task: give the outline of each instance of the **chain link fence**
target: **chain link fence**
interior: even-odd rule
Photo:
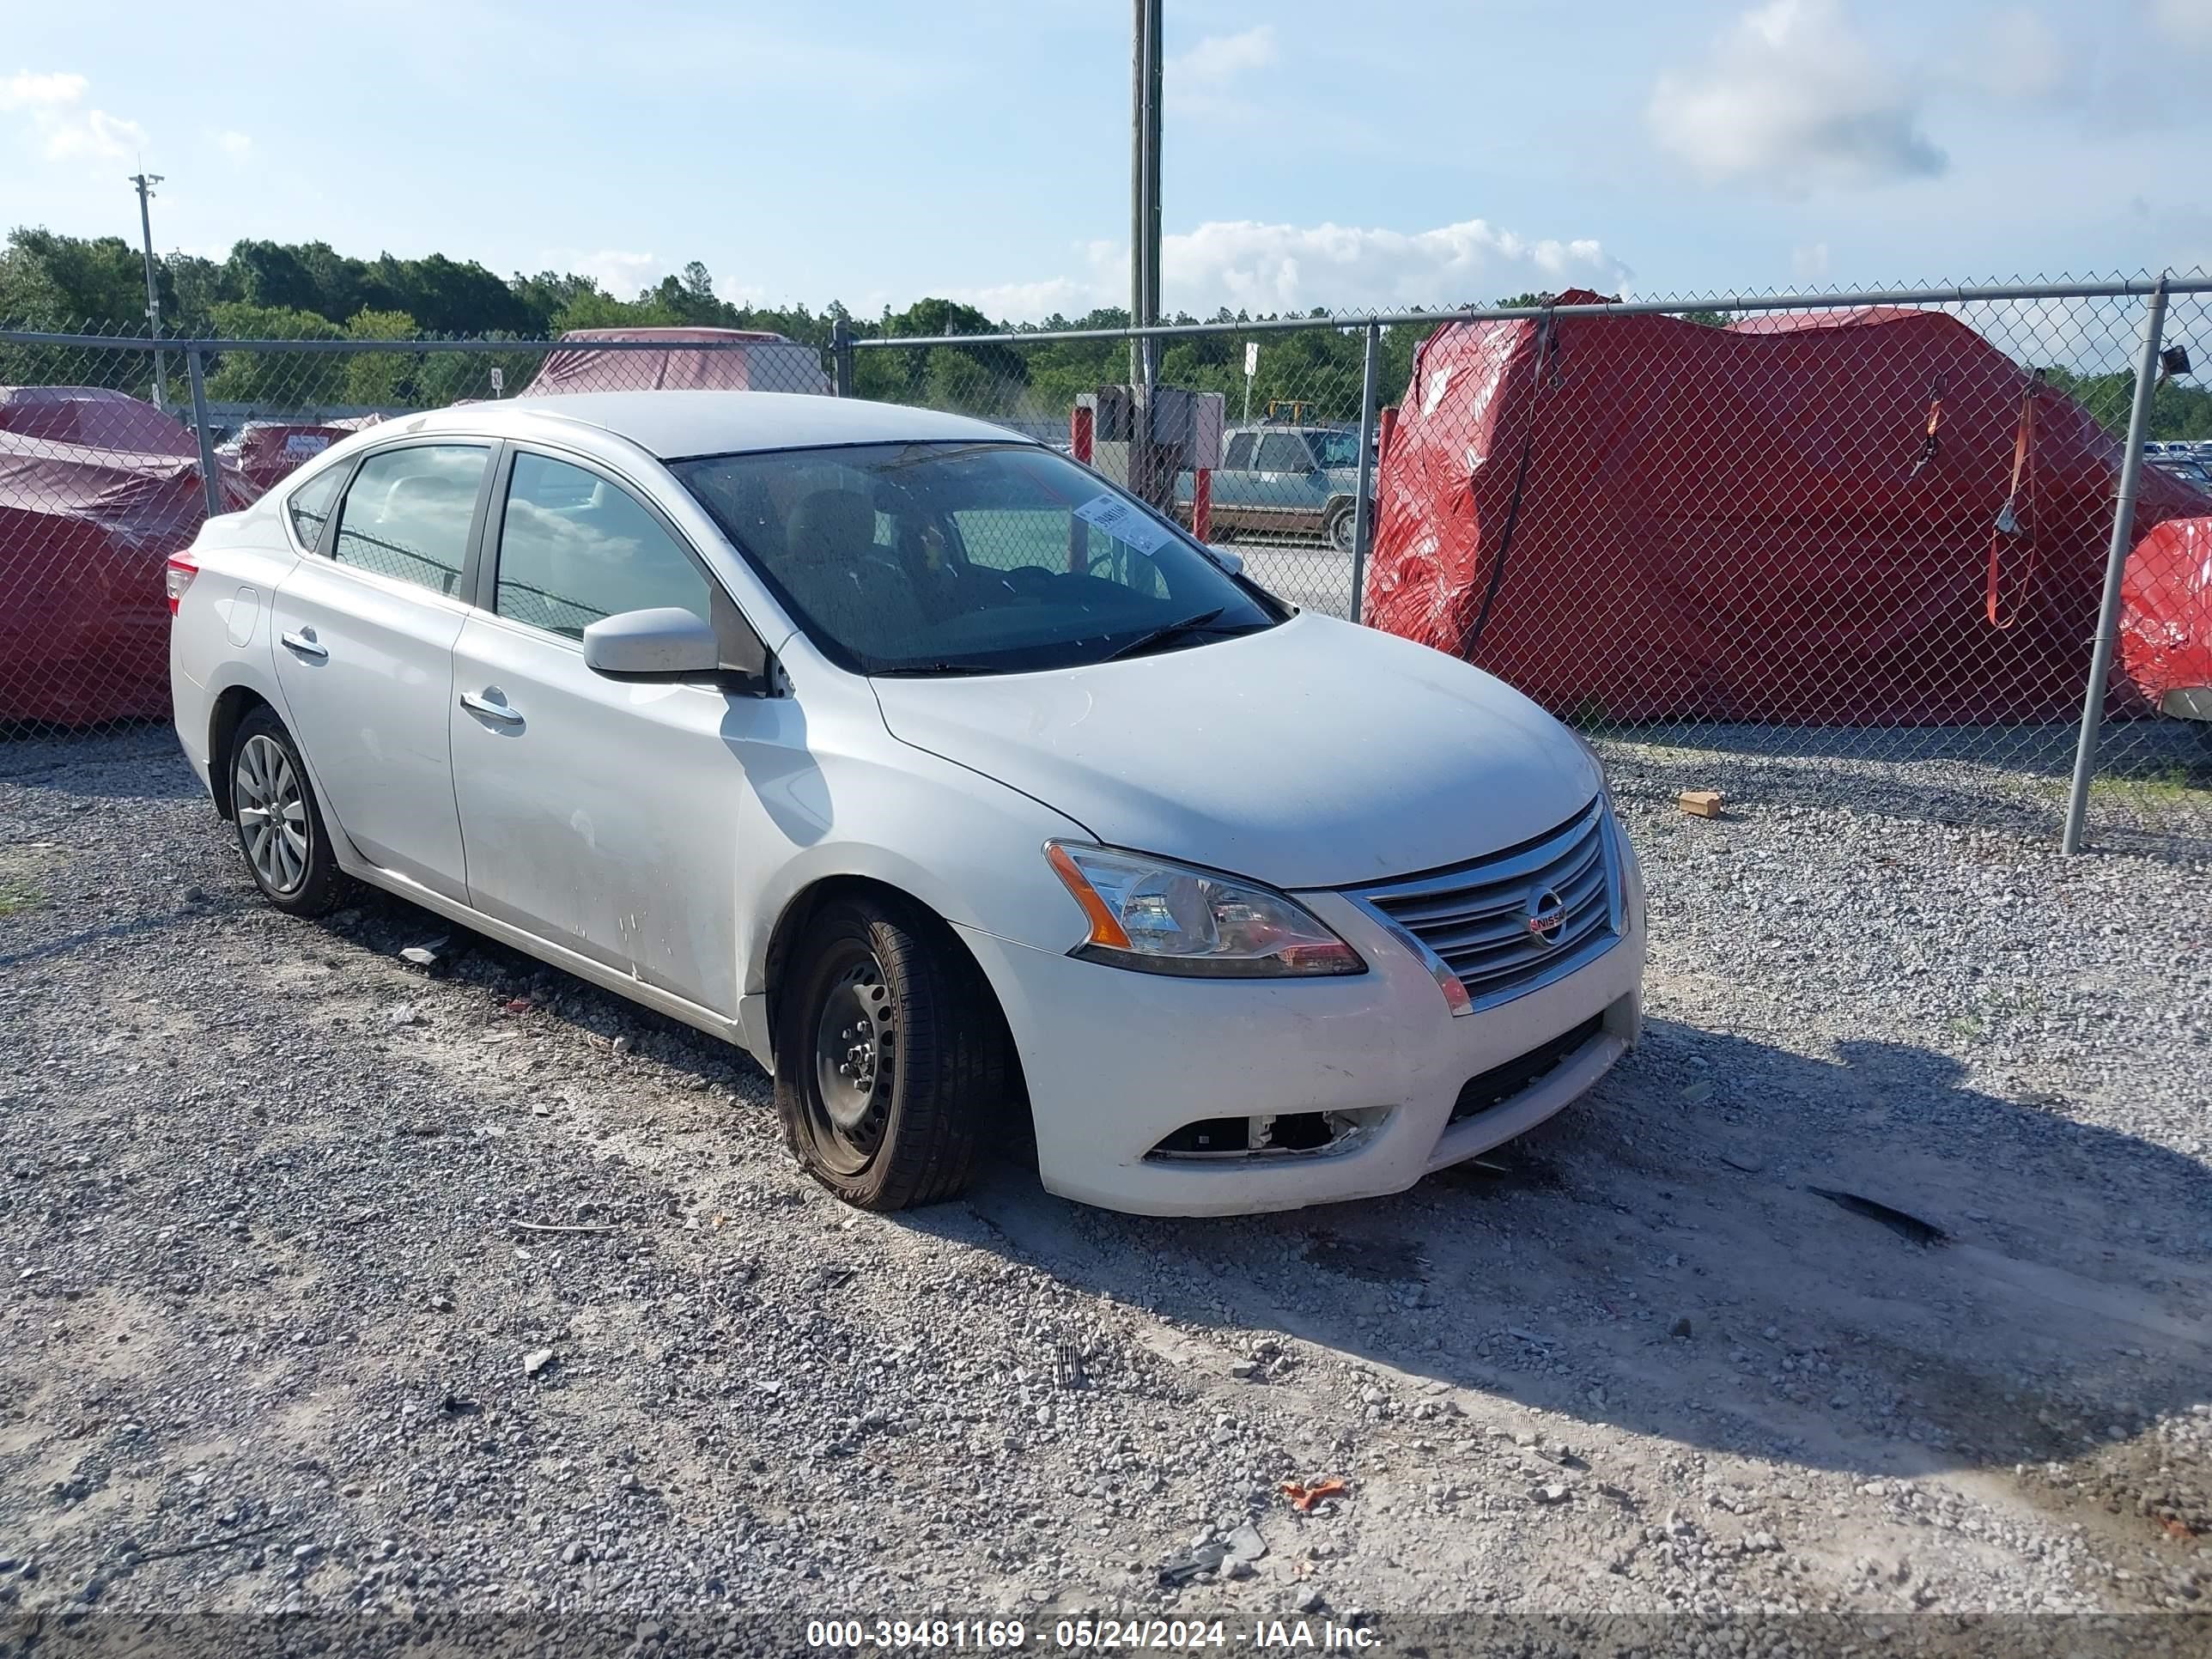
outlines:
[[[1514,308],[1181,325],[1157,330],[839,340],[840,380],[859,394],[975,413],[1067,447],[1240,556],[1251,576],[1285,598],[1419,640],[1499,674],[1603,747],[1620,788],[1896,812],[1958,823],[2001,823],[2079,845],[2093,808],[2099,838],[2200,857],[2212,847],[2212,398],[2193,376],[2212,362],[2207,280],[2140,280],[1813,295],[1702,295],[1619,304],[1575,293]],[[1139,465],[1144,416],[1095,407],[1103,380],[1158,386],[1154,467]]]
[[[854,396],[973,414],[1054,445],[1153,501],[1284,599],[1419,639],[1498,673],[1601,744],[1622,789],[1876,810],[2045,833],[2203,857],[2212,834],[2212,404],[2194,368],[2212,366],[2211,281],[2191,278],[1805,295],[1707,295],[1620,305],[1577,294],[1518,307],[918,338],[836,337],[827,356],[777,337],[700,330],[523,339],[149,342],[67,331],[0,332],[0,729],[83,727],[167,714],[165,562],[213,511],[243,505],[360,427],[474,399],[693,386]]]

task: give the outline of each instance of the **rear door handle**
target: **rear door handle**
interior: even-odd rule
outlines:
[[[304,659],[313,661],[323,661],[329,658],[329,650],[316,641],[312,629],[283,632],[280,636],[282,644]]]
[[[505,724],[520,725],[524,718],[520,712],[502,702],[494,702],[477,694],[463,692],[459,697],[460,706],[472,713],[483,715]]]

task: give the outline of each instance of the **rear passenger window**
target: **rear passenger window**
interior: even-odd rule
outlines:
[[[678,543],[637,500],[618,486],[586,470],[541,455],[522,452],[514,460],[500,541],[495,602],[496,614],[576,640],[588,623],[626,611],[664,607],[679,608],[710,622],[709,580]]]
[[[1245,433],[1233,435],[1229,441],[1224,465],[1225,470],[1236,471],[1250,470],[1252,464],[1254,441],[1252,434]]]
[[[1302,472],[1311,469],[1312,463],[1310,454],[1303,438],[1296,434],[1270,433],[1261,436],[1258,447],[1257,470],[1268,471]]]
[[[343,465],[332,466],[294,490],[286,505],[295,533],[301,545],[310,550],[316,549],[347,470]]]
[[[465,556],[468,532],[489,451],[481,447],[425,444],[385,452],[365,460],[343,497],[333,559],[450,595],[456,592]]]

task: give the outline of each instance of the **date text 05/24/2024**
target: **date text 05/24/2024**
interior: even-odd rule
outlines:
[[[1073,1651],[1249,1650],[1361,1652],[1378,1648],[1382,1634],[1371,1626],[1297,1617],[1231,1622],[1223,1620],[1067,1618],[1036,1625],[1016,1620],[880,1620],[841,1619],[808,1621],[806,1638],[809,1647],[892,1651],[914,1650],[1013,1652],[1034,1646]]]

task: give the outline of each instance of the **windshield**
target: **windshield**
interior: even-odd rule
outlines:
[[[1232,579],[1178,531],[1087,471],[1041,447],[1014,443],[896,443],[739,454],[672,463],[672,471],[708,511],[817,647],[848,671],[873,675],[1009,672],[1072,666],[1273,627],[1285,613]]]
[[[1309,434],[1317,465],[1323,468],[1356,468],[1358,464],[1357,434],[1331,430],[1315,430]]]

